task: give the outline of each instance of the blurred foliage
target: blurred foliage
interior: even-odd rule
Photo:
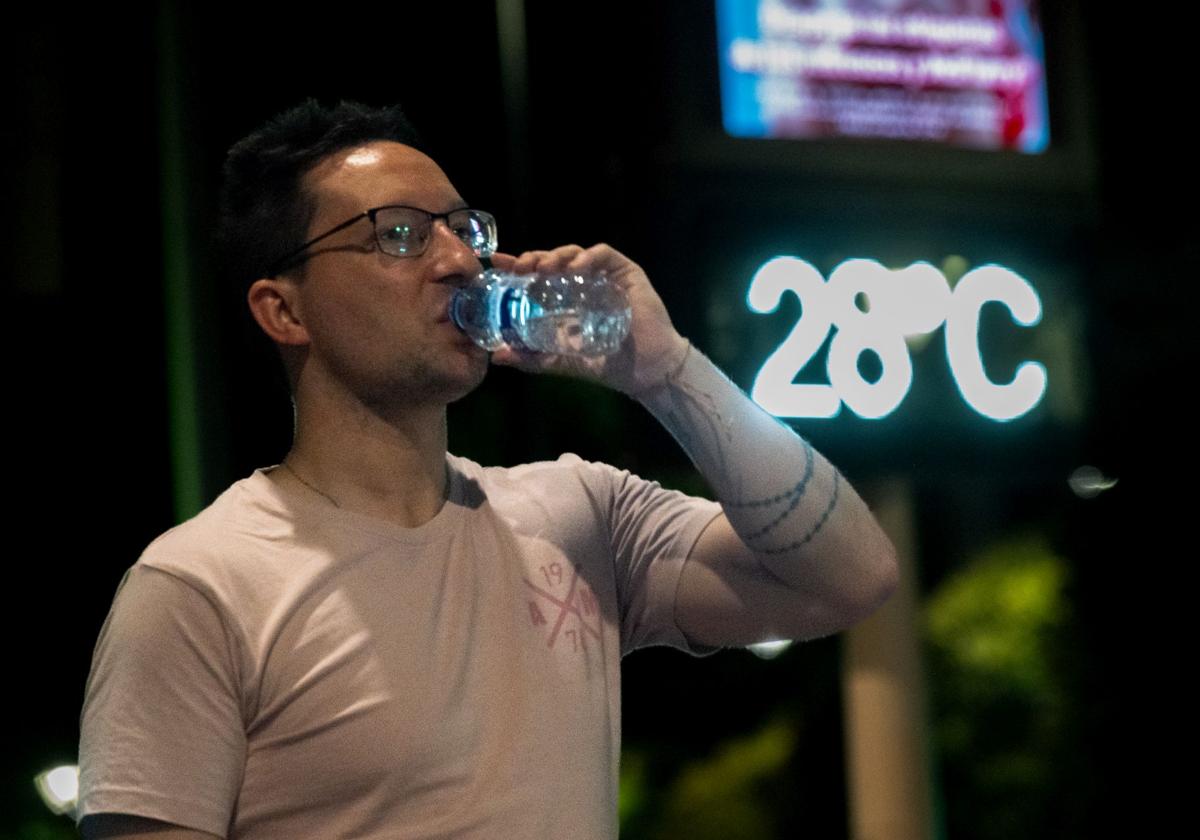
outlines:
[[[68,818],[50,815],[25,819],[15,832],[6,832],[0,831],[0,840],[78,840],[79,835],[72,821]]]
[[[643,810],[647,797],[647,762],[645,753],[639,750],[623,749],[620,761],[620,769],[618,811],[619,822],[622,827],[627,825],[632,817]]]
[[[1071,718],[1072,705],[1067,563],[1051,551],[1044,539],[1032,535],[989,547],[944,581],[931,595],[925,609],[925,628],[929,645],[933,730],[939,757],[948,835],[957,838],[1057,837],[1072,821],[1071,793],[1078,750]]]
[[[780,717],[769,722],[755,733],[725,741],[712,756],[687,764],[667,786],[653,806],[658,815],[643,825],[641,836],[663,840],[686,837],[690,840],[761,840],[778,836],[769,790],[770,782],[784,771],[794,752],[798,738],[797,725],[788,718]],[[634,815],[645,810],[651,799],[645,787],[645,759],[636,752],[622,757],[621,821],[622,833],[626,831]]]

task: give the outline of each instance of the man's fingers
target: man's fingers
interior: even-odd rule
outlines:
[[[496,252],[490,258],[491,265],[495,268],[504,271],[512,271],[518,259],[515,255],[500,252]]]
[[[528,251],[518,257],[512,271],[523,274],[545,274],[566,271],[568,265],[578,256],[584,253],[584,249],[578,245],[566,245],[549,251],[543,250]]]
[[[505,345],[492,352],[491,363],[520,368],[532,372],[537,370],[544,362],[539,355],[515,349],[509,345]]]

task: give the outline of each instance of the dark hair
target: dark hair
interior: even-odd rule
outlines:
[[[310,99],[280,114],[230,148],[224,164],[217,233],[217,244],[222,271],[243,294],[253,281],[266,275],[280,258],[302,246],[315,210],[315,198],[303,188],[302,177],[324,158],[336,152],[371,141],[392,140],[421,150],[423,145],[414,128],[398,106],[376,108],[359,103],[343,101],[331,108],[324,107],[316,99]]]

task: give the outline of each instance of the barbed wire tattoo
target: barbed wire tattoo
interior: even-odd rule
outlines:
[[[734,422],[723,415],[714,396],[678,378],[691,354],[691,343],[680,366],[664,380],[670,402],[665,419],[669,429],[688,453],[694,457],[706,456],[711,462],[717,478],[730,487],[737,486],[731,500],[720,499],[722,506],[729,510],[766,510],[777,505],[786,506],[769,521],[742,539],[758,553],[774,555],[793,552],[812,541],[826,524],[838,502],[841,479],[839,471],[831,466],[833,484],[830,499],[816,521],[801,537],[781,546],[770,547],[762,545],[763,539],[774,532],[779,538],[786,522],[794,521],[794,515],[807,492],[815,472],[816,458],[813,448],[807,440],[800,438],[805,458],[804,473],[794,486],[775,495],[758,499],[739,498],[744,486],[744,476],[729,469],[728,449],[734,444]],[[709,441],[700,441],[700,437],[708,437]]]

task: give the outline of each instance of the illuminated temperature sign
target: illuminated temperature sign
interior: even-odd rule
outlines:
[[[874,260],[854,259],[839,264],[826,281],[811,264],[798,258],[781,256],[768,261],[755,272],[746,299],[751,310],[762,315],[774,312],[788,291],[801,301],[802,315],[781,345],[768,358],[756,376],[751,397],[775,416],[832,418],[838,414],[843,403],[862,418],[879,420],[893,412],[907,395],[913,379],[913,365],[905,337],[932,332],[943,325],[948,362],[963,399],[975,411],[998,422],[1021,418],[1042,400],[1047,386],[1046,367],[1035,361],[1023,361],[1009,383],[992,382],[986,374],[978,338],[982,306],[992,301],[1006,306],[1015,324],[1029,328],[1041,321],[1041,301],[1029,281],[1001,265],[985,265],[968,272],[951,288],[945,276],[929,263],[919,262],[894,272]],[[793,381],[823,345],[833,329],[827,360],[827,383],[798,384]],[[869,350],[878,356],[882,371],[877,380],[869,381],[859,372],[859,357]],[[866,311],[857,304],[861,295],[867,299]]]

